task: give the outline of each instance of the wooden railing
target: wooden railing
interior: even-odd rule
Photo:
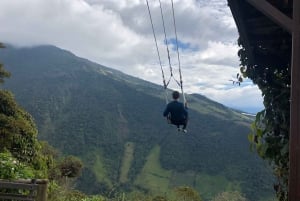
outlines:
[[[6,180],[0,180],[0,200],[5,200],[32,201],[47,201],[47,190],[48,180],[36,179],[33,179],[29,180],[14,180],[10,181]]]

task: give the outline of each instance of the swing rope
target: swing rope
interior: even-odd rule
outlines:
[[[166,31],[164,17],[162,7],[161,0],[159,0],[161,16],[164,33],[164,41],[166,46],[170,73],[170,77],[166,83],[166,81],[161,61],[161,57],[160,56],[156,37],[153,22],[149,4],[147,0],[146,1],[148,10],[154,38],[155,42],[160,65],[163,79],[164,88],[166,93],[165,92],[166,98],[166,103],[168,103],[168,99],[167,88],[169,84],[171,79],[173,78],[174,80],[178,85],[181,89],[181,92],[183,97],[183,101],[186,106],[186,98],[183,89],[183,85],[181,68],[180,59],[179,53],[177,32],[175,18],[174,5],[173,0],[171,0],[172,6],[173,23],[175,34],[175,39],[176,45],[177,55],[179,70],[180,81],[176,80],[173,74],[173,69],[171,63],[170,53],[169,48]]]
[[[162,8],[161,0],[159,0],[160,6],[161,15],[163,28],[164,31],[165,43],[166,46],[168,59],[170,71],[170,77],[174,76],[173,75],[173,72],[170,58],[170,54],[169,50],[167,37],[166,33],[165,24],[164,17],[163,13]]]
[[[180,82],[180,86],[183,98],[184,105],[185,103],[186,105],[186,100],[185,95],[183,89],[183,83],[182,78],[181,65],[179,53],[178,42],[177,32],[175,18],[174,5],[173,0],[171,0],[172,8],[173,20],[173,24],[175,35],[176,46],[177,54],[178,64],[179,68]]]
[[[163,83],[165,91],[165,95],[166,105],[168,102],[168,100],[167,87],[170,81],[170,78],[167,84],[166,82],[164,72],[162,65],[161,59],[158,46],[155,32],[153,22],[151,13],[149,5],[148,0],[146,0],[147,5],[150,19],[151,24],[152,28],[152,30],[156,46],[157,53],[158,57],[161,70],[163,81]]]

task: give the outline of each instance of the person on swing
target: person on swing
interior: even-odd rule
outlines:
[[[174,91],[172,94],[173,99],[174,100],[167,104],[167,105],[163,113],[163,116],[167,118],[170,123],[177,126],[178,131],[182,131],[185,133],[187,133],[186,126],[187,128],[188,119],[188,115],[187,106],[180,102],[178,100],[180,96],[179,92],[178,91]],[[182,128],[180,127],[181,125],[182,127]]]

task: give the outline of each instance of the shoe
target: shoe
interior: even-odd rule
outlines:
[[[186,129],[182,129],[183,134],[184,133],[187,133],[187,130]]]
[[[182,131],[182,128],[177,128],[178,132]]]

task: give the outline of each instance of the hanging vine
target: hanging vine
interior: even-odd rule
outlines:
[[[289,169],[288,165],[289,161],[289,136],[290,114],[290,82],[291,84],[290,72],[291,52],[287,51],[279,56],[277,56],[266,48],[259,46],[247,51],[242,40],[238,39],[238,43],[241,48],[238,53],[241,62],[240,66],[241,66],[240,70],[244,77],[251,79],[259,88],[261,90],[264,102],[263,101],[265,109],[258,113],[254,122],[252,125],[252,132],[249,136],[249,140],[251,143],[251,148],[257,151],[260,157],[268,161],[273,169],[274,173],[277,178],[277,181],[274,186],[277,196],[280,201],[286,201],[288,198],[288,175]],[[255,61],[249,60],[250,56],[246,53],[252,52]]]

